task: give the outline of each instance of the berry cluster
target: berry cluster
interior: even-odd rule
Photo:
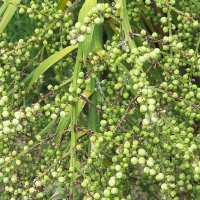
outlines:
[[[30,1],[28,5],[22,5],[8,0],[4,1],[18,7],[17,12],[22,15],[27,15],[33,23],[35,32],[13,42],[10,33],[7,29],[1,34],[0,45],[0,112],[0,183],[4,184],[0,197],[3,200],[51,199],[58,192],[63,199],[88,200],[92,199],[111,200],[132,200],[131,191],[138,186],[152,199],[180,200],[184,198],[195,200],[200,197],[200,161],[199,157],[200,141],[199,123],[200,119],[200,85],[199,78],[200,74],[199,35],[199,5],[198,1],[152,0],[117,1],[108,3],[96,3],[92,0],[81,3],[68,1],[66,5],[62,6],[62,0],[58,3],[46,0],[42,4],[40,0]],[[87,7],[88,3],[95,4],[91,9]],[[34,83],[30,86],[34,78]]]

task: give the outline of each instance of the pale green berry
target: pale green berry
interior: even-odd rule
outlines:
[[[110,190],[106,189],[105,191],[104,189],[104,196],[109,197],[110,195]]]
[[[101,18],[97,18],[99,17],[95,18],[94,23],[98,25],[99,24],[101,24]]]
[[[76,39],[72,39],[70,42],[71,45],[75,45],[77,42],[77,40]]]
[[[35,188],[31,187],[29,190],[29,191],[31,194],[35,192]]]
[[[86,24],[90,22],[91,19],[88,17],[84,17],[84,21]]]
[[[111,187],[115,186],[116,182],[115,179],[111,179],[110,181],[109,179],[109,184]]]
[[[139,162],[138,161],[137,157],[132,157],[131,159],[131,163],[134,165],[135,165]]]
[[[155,169],[150,169],[150,175],[152,175],[152,176],[156,174],[156,173]]]
[[[116,3],[118,4],[115,4],[115,7],[118,11],[121,7],[120,3]]]
[[[140,108],[141,113],[142,112],[146,112],[147,110],[147,106],[145,105],[141,105]]]
[[[118,192],[118,188],[112,187],[111,192],[113,194],[117,194]]]
[[[85,36],[84,35],[80,35],[78,38],[78,42],[82,43],[83,42],[85,41]]]
[[[58,181],[61,183],[65,182],[65,177],[60,177],[59,176]]]
[[[93,197],[95,198],[93,199],[100,199],[100,194],[99,193],[95,193]]]
[[[66,114],[65,111],[61,111],[60,113],[60,117],[63,118],[67,115]]]

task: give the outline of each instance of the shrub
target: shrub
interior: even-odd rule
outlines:
[[[200,66],[199,45],[200,41],[199,26],[200,3],[195,0],[164,0],[144,0],[124,0],[106,1],[88,0],[84,2],[61,0],[57,2],[48,0],[42,1],[38,0],[32,1],[4,0],[0,9],[1,58],[0,77],[0,182],[3,187],[0,198],[4,200],[35,199],[50,199],[60,193],[62,199],[82,199],[121,200],[132,199],[131,192],[138,185],[150,199],[199,199],[200,188],[199,184],[200,176],[199,144],[200,98]]]

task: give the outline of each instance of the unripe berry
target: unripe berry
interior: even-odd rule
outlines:
[[[85,36],[84,35],[80,35],[78,38],[78,42],[82,43],[83,42],[85,41]]]

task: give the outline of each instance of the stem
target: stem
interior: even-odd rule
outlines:
[[[171,24],[170,17],[170,9],[168,9],[167,16],[168,20],[169,32],[169,36],[172,36]],[[169,4],[169,2],[170,1],[166,0],[166,3]]]
[[[122,30],[123,30],[125,35],[125,39],[126,39],[128,43],[130,48],[132,49],[136,47],[136,45],[134,41],[135,40],[132,40],[129,34],[130,33],[132,32],[128,17],[128,15],[126,7],[126,0],[115,0],[116,3],[120,3],[121,7],[122,6],[119,11],[120,15],[120,18],[123,19],[122,24]]]
[[[199,47],[200,42],[200,38],[199,36],[198,40],[195,52],[195,56],[197,56]]]
[[[168,9],[167,16],[168,20],[169,32],[169,36],[172,37],[172,33],[171,24],[170,17],[171,19],[170,14],[170,9]],[[172,50],[170,47],[170,54],[172,57]],[[169,4],[169,2],[170,1],[166,0],[166,3]]]
[[[161,141],[159,141],[158,146],[158,152],[160,160],[161,167],[162,173],[165,173],[165,171],[164,168],[165,170],[163,163],[163,158],[161,150],[161,144],[160,146]],[[156,122],[156,136],[161,140],[159,137],[159,135],[158,135],[160,131],[159,130],[158,124]]]
[[[71,132],[71,139],[70,156],[70,169],[72,169],[72,176],[70,182],[70,193],[73,197],[74,187],[74,179],[75,175],[76,157],[76,149],[75,151],[76,143],[76,131],[74,127],[77,125],[78,107],[78,103],[76,103],[73,107],[72,105],[71,120],[70,126]],[[78,53],[77,55],[75,67],[73,77],[73,87],[75,88],[77,87],[77,83],[78,75],[80,71],[81,67],[81,63],[79,62],[79,58],[82,58],[83,52],[82,45],[80,42],[78,48]]]
[[[101,94],[99,90],[95,91],[96,81],[95,79],[92,79],[88,89],[93,93],[91,97],[92,104],[96,105],[95,106],[90,106],[89,109],[89,121],[88,119],[89,125],[89,129],[90,129],[95,132],[99,132],[100,117],[99,112],[101,112],[97,109],[96,104],[97,106],[98,105],[101,98],[102,98]],[[91,53],[92,52],[96,52],[103,49],[102,45],[102,41],[103,33],[102,24],[100,25],[95,25],[94,27],[92,40],[90,48]],[[91,143],[90,138],[89,141],[88,150],[88,154],[90,157],[91,150],[96,151],[95,145]],[[98,80],[101,80],[101,72],[98,72],[97,76]],[[88,64],[88,69],[91,69],[91,65]],[[98,1],[99,3],[102,1]]]

